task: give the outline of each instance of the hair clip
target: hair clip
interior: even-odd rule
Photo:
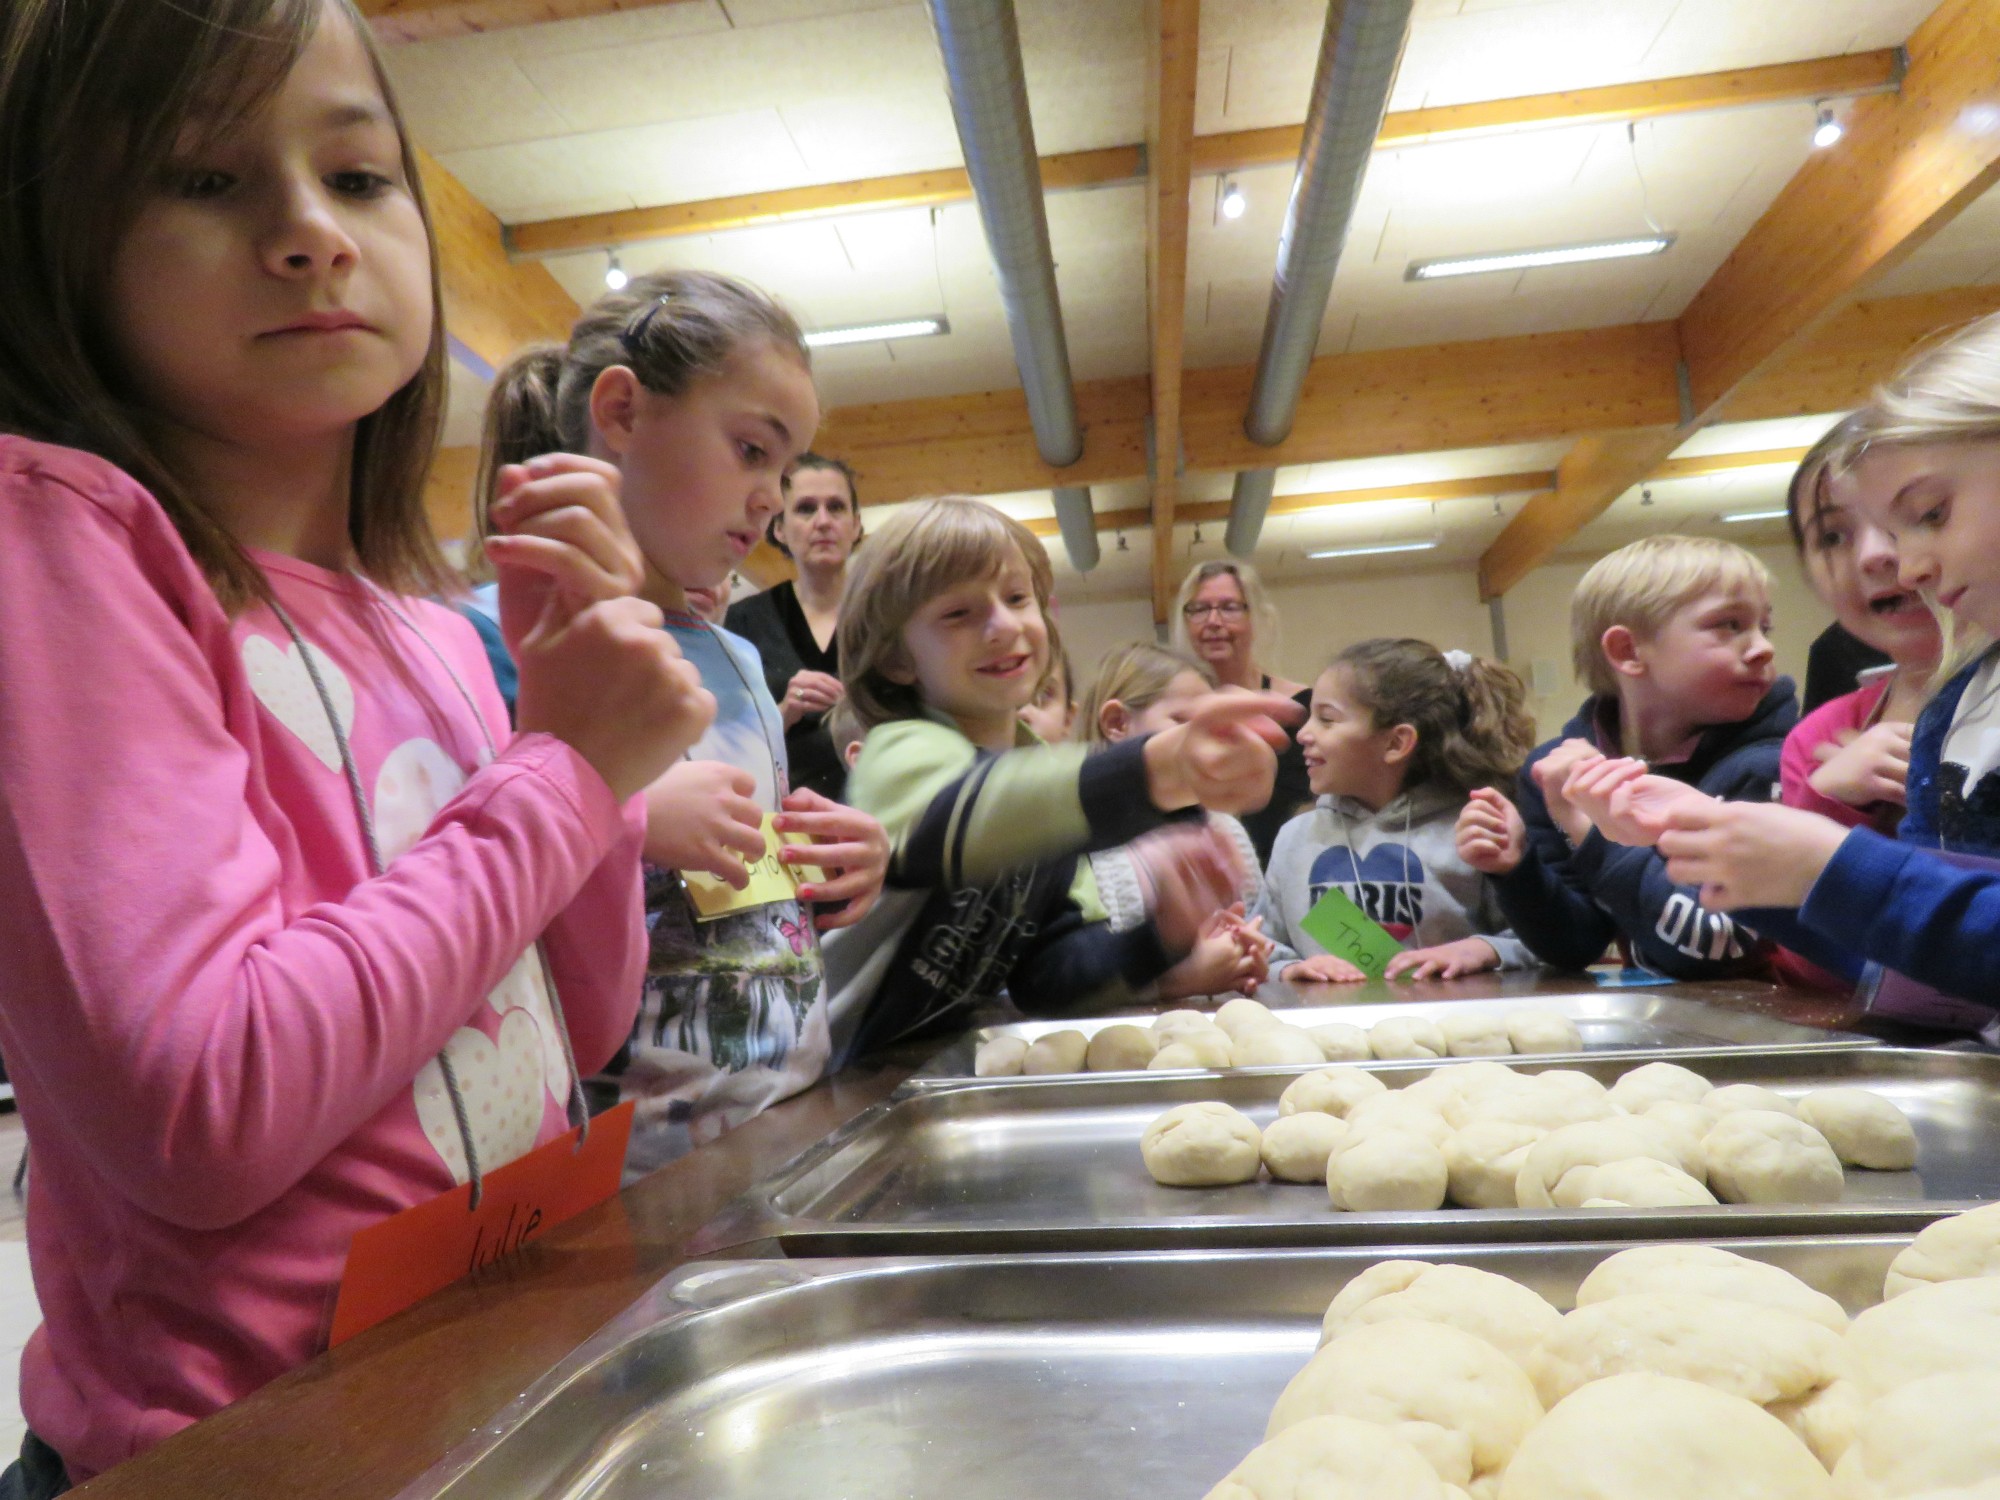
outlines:
[[[1442,653],[1444,659],[1454,672],[1463,673],[1470,667],[1474,659],[1471,653],[1460,649],[1452,649]]]
[[[628,354],[636,356],[641,352],[647,330],[662,306],[672,299],[674,294],[670,291],[659,294],[638,317],[636,321],[619,334],[620,344]]]

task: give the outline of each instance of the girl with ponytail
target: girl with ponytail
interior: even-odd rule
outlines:
[[[499,374],[489,400],[482,446],[481,513],[488,528],[504,531],[521,484],[544,469],[574,470],[613,486],[644,563],[641,595],[663,611],[664,627],[718,703],[713,728],[647,791],[645,903],[651,945],[644,994],[630,1044],[598,1083],[601,1098],[630,1097],[637,1106],[627,1177],[647,1172],[817,1080],[830,1051],[820,931],[858,920],[876,899],[886,869],[887,842],[876,820],[789,784],[784,724],[753,646],[693,612],[688,592],[718,586],[754,546],[782,505],[781,478],[818,428],[819,408],[802,333],[790,314],[758,290],[723,276],[674,270],[640,276],[584,311],[566,344],[530,348]],[[775,861],[797,872],[799,886],[770,884],[767,848],[782,840]]]
[[[1525,688],[1505,665],[1411,639],[1379,638],[1342,650],[1312,687],[1310,716],[1298,735],[1316,805],[1283,825],[1274,846],[1259,912],[1279,948],[1271,957],[1272,973],[1296,981],[1353,982],[1366,977],[1354,964],[1328,953],[1303,930],[1302,919],[1331,889],[1338,889],[1407,948],[1388,963],[1388,977],[1444,978],[1533,962],[1523,944],[1508,931],[1488,881],[1458,856],[1454,832],[1457,817],[1475,788],[1509,786],[1534,743],[1534,724],[1524,710]]]

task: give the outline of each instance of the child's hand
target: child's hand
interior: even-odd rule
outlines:
[[[1203,824],[1175,824],[1150,834],[1131,845],[1133,860],[1149,914],[1167,951],[1192,954],[1214,915],[1238,900],[1244,877],[1235,847],[1228,838]]]
[[[1583,812],[1608,840],[1634,847],[1652,847],[1668,824],[1672,809],[1686,802],[1714,800],[1697,788],[1674,779],[1650,774],[1640,760],[1620,759],[1589,762],[1571,774],[1562,791],[1566,802]]]
[[[1268,963],[1260,946],[1244,941],[1244,930],[1223,913],[1210,920],[1192,951],[1160,979],[1157,992],[1162,999],[1203,997],[1234,992],[1251,993],[1268,975]]]
[[[681,761],[646,789],[647,827],[643,849],[644,859],[655,865],[684,872],[695,871],[710,874],[741,891],[749,884],[748,863],[764,855],[763,810],[754,799],[755,781],[749,772],[717,761]]]
[[[1474,789],[1454,828],[1459,857],[1474,870],[1490,876],[1504,876],[1517,868],[1526,855],[1527,843],[1525,824],[1511,799],[1493,788]]]
[[[782,834],[806,834],[814,841],[809,845],[787,845],[779,855],[787,864],[817,867],[825,878],[799,887],[800,899],[828,909],[816,914],[814,927],[823,932],[859,922],[875,904],[881,893],[889,864],[890,847],[886,832],[876,818],[808,789],[798,789],[784,797],[775,827]]]
[[[604,600],[568,616],[557,593],[546,595],[542,612],[513,648],[519,672],[516,718],[520,732],[545,732],[565,741],[596,769],[620,801],[651,785],[701,737],[715,717],[716,705],[694,666],[683,659],[654,604],[631,597]]]
[[[1301,711],[1295,701],[1277,694],[1228,691],[1208,696],[1188,722],[1150,736],[1144,746],[1151,801],[1164,812],[1197,804],[1224,812],[1257,811],[1269,803],[1276,771],[1276,753],[1290,742],[1284,726],[1297,720]]]
[[[1301,960],[1287,967],[1282,976],[1286,982],[1325,983],[1356,983],[1366,981],[1367,975],[1352,963],[1333,955],[1315,955]]]
[[[788,730],[808,715],[827,712],[839,702],[844,693],[844,687],[839,678],[826,673],[802,669],[789,680],[785,696],[779,706],[784,725]]]
[[[1882,801],[1907,806],[1906,786],[1914,725],[1884,721],[1857,735],[1848,734],[1839,745],[1821,744],[1813,751],[1822,764],[1808,777],[1808,784],[1821,795],[1861,809]]]
[[[539,456],[526,464],[504,466],[497,475],[497,497],[488,516],[492,531],[485,544],[498,578],[503,639],[518,661],[518,643],[555,599],[558,621],[567,621],[592,603],[636,593],[644,581],[644,561],[620,506],[620,471],[605,462],[579,455],[558,453]]]
[[[1391,957],[1385,969],[1385,978],[1432,979],[1448,979],[1482,972],[1500,967],[1500,958],[1493,946],[1482,938],[1471,936],[1456,941],[1421,949],[1404,951]]]
[[[1699,885],[1702,905],[1721,912],[1743,907],[1797,908],[1801,903],[1850,830],[1816,814],[1782,805],[1708,800],[1678,804],[1669,815],[1669,825],[1657,845],[1667,857],[1667,874],[1677,883]]]
[[[1580,844],[1592,830],[1590,820],[1582,811],[1571,806],[1562,791],[1573,771],[1605,758],[1595,746],[1579,738],[1564,741],[1533,767],[1533,776],[1544,797],[1551,819],[1574,846]]]

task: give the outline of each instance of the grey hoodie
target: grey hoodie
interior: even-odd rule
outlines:
[[[1492,944],[1504,968],[1534,967],[1533,954],[1509,931],[1490,880],[1461,861],[1456,849],[1455,823],[1467,799],[1461,794],[1438,788],[1419,788],[1373,811],[1349,798],[1321,796],[1312,808],[1286,822],[1276,838],[1257,913],[1265,917],[1264,929],[1279,945],[1271,960],[1274,978],[1286,964],[1327,951],[1304,931],[1300,922],[1328,889],[1336,886],[1407,948],[1427,948],[1477,934]]]

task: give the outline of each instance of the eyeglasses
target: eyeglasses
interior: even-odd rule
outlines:
[[[1183,619],[1193,621],[1212,614],[1229,621],[1241,620],[1248,612],[1247,606],[1239,601],[1191,602],[1182,608]]]

